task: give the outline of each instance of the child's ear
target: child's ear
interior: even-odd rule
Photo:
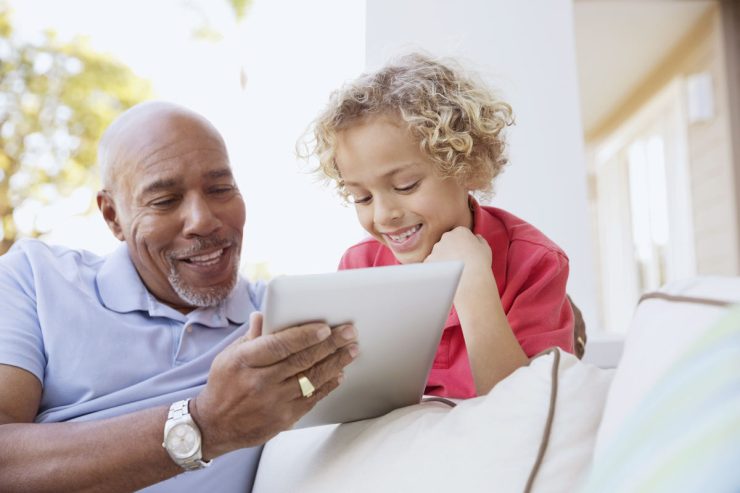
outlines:
[[[105,190],[102,190],[98,192],[96,199],[98,207],[101,212],[106,223],[116,238],[121,241],[125,240],[121,226],[117,215],[115,203],[109,192]]]

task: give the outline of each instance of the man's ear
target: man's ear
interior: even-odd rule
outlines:
[[[97,193],[97,203],[98,207],[101,212],[106,223],[116,238],[122,241],[126,241],[117,215],[115,203],[107,190],[102,190]]]

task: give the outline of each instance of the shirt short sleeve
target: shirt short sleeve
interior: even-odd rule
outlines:
[[[14,249],[0,257],[0,311],[0,364],[15,366],[31,372],[43,383],[46,363],[43,338],[37,313],[33,271],[24,252],[20,249]]]
[[[506,296],[510,301],[504,304],[508,321],[516,337],[527,356],[531,357],[551,347],[557,346],[568,352],[573,352],[574,315],[566,293],[566,288],[569,271],[568,258],[558,251],[547,251],[539,257],[522,258],[517,261],[523,268],[507,282]]]

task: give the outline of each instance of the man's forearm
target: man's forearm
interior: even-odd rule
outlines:
[[[103,491],[108,492],[136,490],[176,475],[183,471],[169,457],[161,445],[164,424],[167,416],[167,407],[160,407],[105,420],[75,423],[27,424],[10,424],[0,425],[0,489],[4,492],[20,491],[49,492],[82,491]]]

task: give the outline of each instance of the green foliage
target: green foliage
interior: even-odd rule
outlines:
[[[189,0],[183,0],[183,6],[196,18],[196,24],[192,31],[192,35],[195,39],[209,43],[218,43],[224,40],[224,29],[223,20],[220,21],[221,25],[213,20],[213,6],[204,0],[197,1]],[[246,16],[248,11],[252,4],[252,0],[227,0],[226,3],[230,9],[233,16],[233,20],[237,26]]]
[[[243,20],[249,7],[251,6],[251,0],[228,0],[234,12],[237,21]]]
[[[151,97],[150,83],[138,77],[126,66],[108,56],[95,52],[83,38],[66,43],[59,42],[52,32],[46,32],[40,41],[24,42],[14,36],[11,19],[7,8],[0,2],[0,241],[0,255],[7,250],[20,233],[14,212],[21,208],[31,211],[52,206],[80,189],[96,189],[99,185],[96,167],[97,143],[104,130],[117,115],[133,105]],[[43,232],[44,227],[31,220],[31,226],[25,228],[24,234],[36,236]]]

